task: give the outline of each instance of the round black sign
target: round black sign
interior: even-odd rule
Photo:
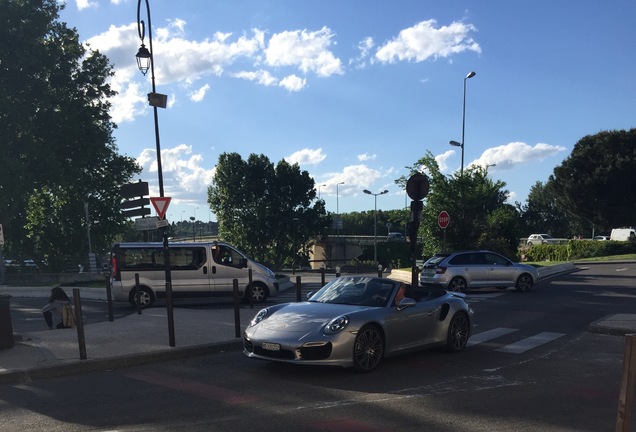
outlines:
[[[409,178],[407,182],[406,189],[408,196],[413,200],[417,201],[421,200],[427,196],[429,191],[429,180],[427,176],[423,174],[418,173],[413,175]]]

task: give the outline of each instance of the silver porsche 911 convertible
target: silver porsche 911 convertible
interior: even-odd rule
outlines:
[[[374,370],[384,357],[399,354],[428,346],[444,346],[451,352],[461,351],[466,345],[471,332],[473,312],[464,300],[465,294],[450,292],[437,288],[412,287],[395,280],[364,276],[345,276],[334,279],[318,291],[308,296],[308,301],[275,305],[260,310],[244,332],[244,353],[251,358],[299,364],[353,367],[356,371],[367,372]]]

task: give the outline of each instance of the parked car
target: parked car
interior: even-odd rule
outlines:
[[[527,245],[529,246],[541,244],[558,244],[558,241],[551,236],[547,234],[532,234],[528,237],[527,241]]]
[[[436,254],[424,263],[420,276],[420,283],[424,286],[440,287],[449,291],[465,292],[471,289],[487,287],[494,287],[501,288],[514,287],[519,291],[527,291],[538,282],[538,273],[536,268],[525,264],[515,263],[501,255],[491,251],[482,250],[478,251],[466,251]]]
[[[259,311],[244,332],[244,354],[251,358],[296,364],[353,367],[356,371],[369,372],[375,369],[385,357],[431,346],[444,346],[451,352],[462,351],[470,336],[473,313],[465,301],[463,294],[451,293],[441,289],[406,286],[405,298],[394,304],[401,283],[394,280],[364,276],[345,276],[334,279],[314,294],[310,294],[308,301],[274,305]]]
[[[616,241],[625,241],[632,240],[636,239],[636,230],[633,228],[615,228],[617,229],[612,229],[610,239]]]
[[[387,236],[387,240],[390,241],[402,241],[405,239],[404,235],[400,232],[389,232]]]
[[[610,238],[609,236],[599,235],[594,237],[594,240],[601,241],[606,241],[610,240]]]

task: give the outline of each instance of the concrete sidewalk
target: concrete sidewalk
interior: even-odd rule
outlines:
[[[86,372],[126,367],[151,362],[226,351],[242,349],[242,331],[261,307],[242,304],[239,310],[240,324],[238,331],[235,322],[235,313],[232,306],[208,309],[174,308],[175,347],[169,347],[167,311],[165,307],[157,307],[144,310],[141,315],[135,313],[109,321],[89,323],[84,326],[84,334],[86,359],[81,359],[77,328],[58,330],[34,331],[15,336],[15,346],[0,351],[0,383],[20,382]],[[589,331],[612,334],[636,333],[636,315],[623,314],[608,316],[590,326]],[[21,288],[1,286],[0,294],[22,297],[47,297],[51,287]],[[558,274],[576,270],[573,264],[546,267],[539,275],[542,280]],[[105,288],[80,288],[81,299],[105,300]],[[320,283],[320,274],[299,274],[303,283]],[[295,274],[282,291],[294,288]],[[66,286],[65,291],[70,295],[73,291]]]

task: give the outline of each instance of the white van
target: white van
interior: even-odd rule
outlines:
[[[610,240],[618,241],[636,240],[636,231],[632,228],[617,228],[611,230]]]
[[[274,297],[278,296],[279,288],[274,272],[262,265],[248,258],[244,253],[224,242],[180,242],[169,244],[172,287],[172,299],[187,299],[229,297],[233,297],[233,279],[238,280],[240,294],[248,300],[247,293],[251,293],[253,303],[263,302],[269,296]],[[128,301],[135,307],[135,274],[139,274],[139,299],[141,307],[149,307],[158,299],[165,298],[165,275],[163,245],[158,243],[120,243],[113,245],[111,252],[111,277],[110,282],[113,299],[117,301]],[[252,272],[252,283],[248,286],[250,268]]]

